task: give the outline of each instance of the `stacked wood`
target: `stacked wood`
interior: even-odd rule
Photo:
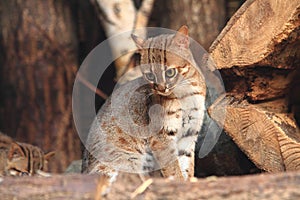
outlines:
[[[222,71],[224,83],[228,92],[239,94],[246,97],[251,101],[256,101],[269,100],[282,97],[287,94],[289,86],[294,77],[294,72],[296,68],[300,63],[300,39],[300,20],[299,16],[300,10],[300,2],[296,0],[287,2],[283,0],[279,1],[272,1],[252,0],[245,3],[232,18],[209,49],[217,68]]]
[[[296,100],[291,99],[295,91],[291,92],[291,88],[298,88],[293,83],[298,81],[300,58],[300,4],[298,0],[287,1],[281,0],[277,1],[273,0],[264,1],[260,0],[249,0],[235,14],[209,49],[218,70],[222,75],[227,94],[224,99],[220,98],[209,110],[210,116],[220,123],[226,117],[224,124],[225,131],[256,165],[260,168],[270,172],[299,169],[300,163],[300,133],[294,118],[298,114],[290,112],[291,102]]]
[[[211,55],[214,59],[217,69],[225,69],[232,68],[236,66],[242,69],[251,66],[271,66],[278,69],[292,69],[296,67],[297,63],[299,64],[299,44],[299,29],[300,21],[299,16],[300,2],[297,0],[286,1],[282,0],[277,1],[273,0],[248,0],[242,6],[234,15],[214,42],[210,48]]]
[[[300,169],[300,133],[298,131],[293,117],[285,113],[280,113],[269,111],[267,110],[265,105],[255,104],[249,104],[246,100],[242,101],[231,96],[226,96],[228,97],[222,98],[209,108],[210,114],[212,118],[220,122],[225,118],[224,127],[225,130],[239,146],[259,168],[267,171],[274,172],[289,170],[296,170]]]

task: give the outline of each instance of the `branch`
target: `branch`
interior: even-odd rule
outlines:
[[[132,56],[136,47],[134,43],[131,38],[131,33],[133,33],[136,28],[142,28],[146,26],[148,22],[149,17],[153,4],[154,0],[144,0],[139,10],[136,9],[132,0],[125,0],[121,1],[117,0],[97,0],[93,3],[100,9],[97,10],[101,11],[98,13],[107,36],[111,40],[109,40],[112,51],[113,56],[117,58],[114,63],[116,68],[117,78],[118,79],[130,68],[134,66],[128,67],[132,62],[130,62]],[[138,33],[140,37],[146,37],[146,31],[142,31]],[[111,37],[117,35],[119,37]]]
[[[135,25],[133,32],[134,34],[136,29],[146,27],[148,23],[151,12],[153,7],[154,1],[155,0],[143,0],[142,4],[138,11],[137,12],[136,16]],[[143,32],[142,35],[143,36],[145,37],[146,36],[146,32]]]

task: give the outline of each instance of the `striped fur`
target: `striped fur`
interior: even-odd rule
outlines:
[[[83,172],[88,173],[100,173],[109,175],[118,171],[149,173],[158,169],[164,177],[172,176],[178,179],[183,180],[193,176],[194,160],[194,151],[197,135],[201,128],[205,109],[204,104],[205,100],[206,88],[203,77],[199,69],[195,67],[195,62],[189,48],[189,41],[187,31],[187,27],[183,26],[176,35],[162,35],[145,40],[132,36],[137,45],[141,56],[140,67],[144,78],[139,78],[122,85],[113,92],[118,98],[120,105],[116,107],[112,106],[112,98],[108,99],[99,112],[91,127],[86,145],[87,150],[83,159]],[[138,122],[140,126],[147,125],[152,122],[161,123],[161,128],[155,132],[151,132],[149,137],[138,137],[143,131],[147,132],[148,129],[142,129],[133,133],[130,131],[126,132],[119,123],[125,115],[127,110],[132,111],[130,117]],[[132,95],[128,107],[121,106],[123,101],[130,96],[127,92],[137,84],[144,84],[137,93],[139,95]],[[148,112],[156,105],[160,105],[161,112],[156,111],[148,116]]]
[[[0,156],[1,162],[0,171],[0,175],[13,175],[11,176],[33,175],[45,169],[46,162],[55,154],[52,152],[46,154],[39,148],[35,146],[25,143],[14,142],[12,139],[5,135],[0,133]]]

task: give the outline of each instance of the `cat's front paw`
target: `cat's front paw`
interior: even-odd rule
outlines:
[[[174,136],[178,133],[178,129],[174,127],[173,127],[168,126],[164,127],[164,132],[169,136]]]

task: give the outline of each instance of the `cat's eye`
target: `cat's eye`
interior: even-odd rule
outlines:
[[[155,81],[155,75],[153,73],[149,72],[145,74],[145,77],[150,81]]]
[[[175,76],[177,74],[177,70],[174,68],[170,68],[172,69],[169,69],[165,71],[165,75],[167,78],[171,78]]]

